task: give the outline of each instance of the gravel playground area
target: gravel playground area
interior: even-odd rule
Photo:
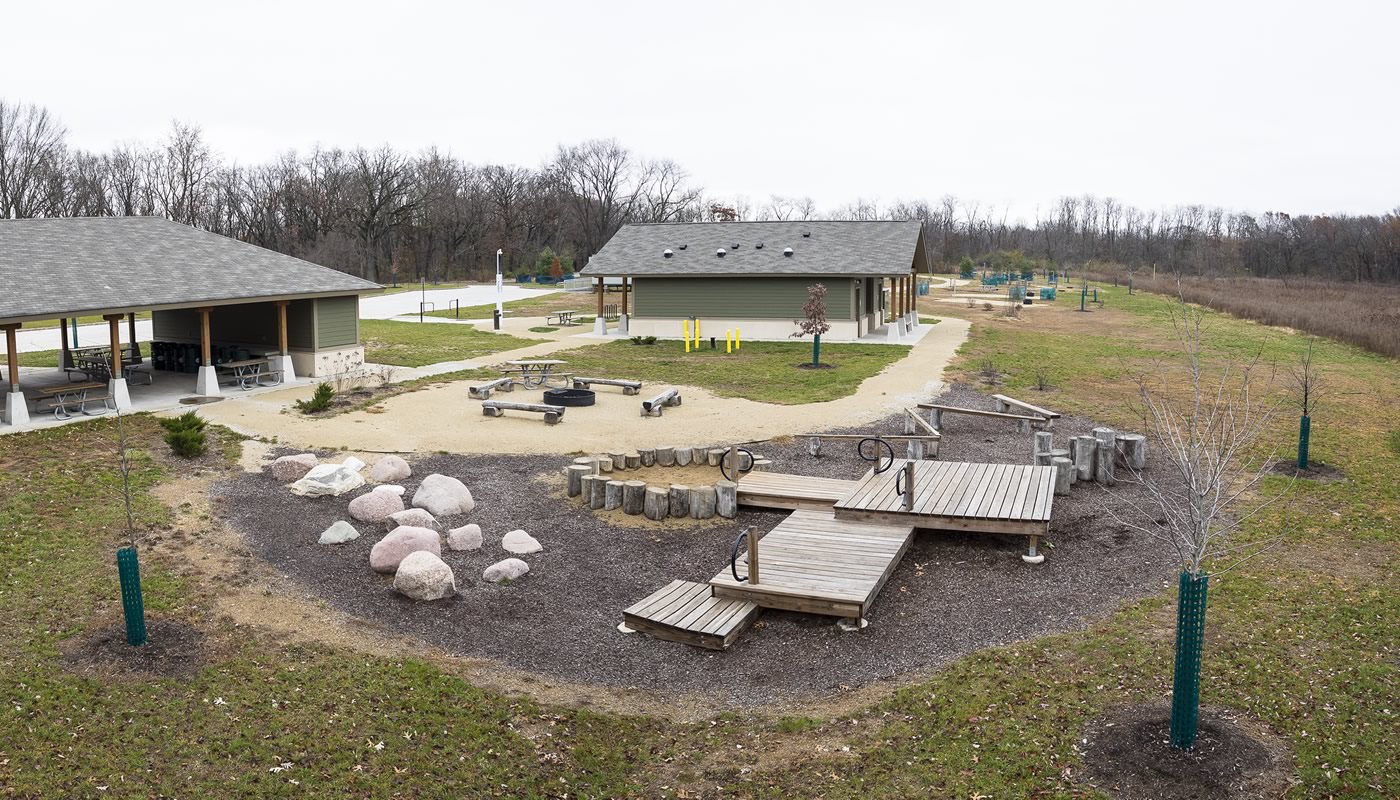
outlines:
[[[214,486],[215,508],[265,559],[341,610],[378,625],[391,633],[414,636],[456,655],[486,658],[522,670],[573,682],[695,696],[738,709],[780,700],[816,699],[884,679],[921,674],[979,649],[1082,626],[1126,600],[1159,591],[1171,575],[1171,559],[1157,543],[1113,521],[1104,509],[1136,494],[1138,488],[1123,483],[1111,491],[1080,483],[1069,497],[1056,498],[1045,563],[1024,565],[1025,537],[920,532],[871,610],[868,627],[858,632],[840,632],[832,618],[768,610],[728,652],[718,653],[617,631],[623,609],[675,578],[705,582],[727,566],[730,546],[743,525],[770,530],[785,513],[743,511],[735,521],[654,523],[614,525],[564,495],[561,471],[571,458],[544,456],[408,455],[415,476],[403,482],[411,494],[421,478],[436,471],[462,479],[474,494],[478,508],[468,516],[440,519],[446,529],[475,521],[486,533],[481,550],[442,554],[457,576],[458,596],[450,600],[418,604],[393,592],[390,578],[369,569],[368,553],[383,531],[359,522],[360,539],[337,547],[315,544],[320,532],[337,520],[351,521],[345,508],[351,497],[306,499],[291,494],[266,473],[249,473]],[[948,414],[940,459],[1029,464],[1033,438],[1007,421]],[[820,460],[807,455],[804,442],[763,443],[752,448],[774,461],[774,471],[856,479],[870,466],[856,456],[854,442],[826,441]],[[524,557],[532,572],[508,586],[482,582],[482,569],[510,555],[499,547],[501,535],[520,527],[540,540],[545,551]],[[945,404],[990,409],[990,397],[956,386],[940,398]],[[1056,447],[1095,425],[1087,418],[1065,417],[1054,428]],[[901,420],[894,416],[859,431],[899,432]],[[719,479],[717,468],[694,468],[694,483]]]

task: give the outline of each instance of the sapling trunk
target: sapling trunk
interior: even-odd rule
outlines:
[[[814,366],[820,365],[820,334],[814,335],[813,360],[812,362]]]
[[[1304,415],[1300,417],[1300,428],[1297,455],[1297,468],[1301,470],[1307,470],[1309,462],[1310,415]]]
[[[1176,648],[1170,726],[1171,747],[1187,751],[1193,750],[1198,730],[1201,657],[1205,626],[1208,574],[1194,575],[1187,569],[1180,574]]]

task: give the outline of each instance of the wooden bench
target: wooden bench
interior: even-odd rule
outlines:
[[[588,389],[591,384],[598,384],[622,387],[624,395],[632,396],[638,394],[642,385],[641,381],[588,377],[573,377],[572,382],[573,388],[582,389]]]
[[[942,418],[943,413],[954,413],[991,418],[1013,420],[1017,421],[1019,431],[1024,432],[1028,431],[1033,424],[1038,425],[1047,422],[1044,418],[1037,416],[1020,415],[1007,413],[1003,411],[990,411],[957,407],[937,404],[919,403],[917,408],[931,410],[932,423],[933,427],[941,431],[943,427]]]
[[[664,407],[681,405],[682,400],[679,390],[675,388],[669,388],[649,400],[642,401],[641,415],[660,417]]]
[[[545,422],[550,425],[556,424],[563,418],[565,407],[543,404],[519,403],[487,400],[482,403],[483,412],[484,416],[499,417],[507,410],[530,412],[543,414]]]
[[[508,376],[500,378],[478,385],[469,387],[469,396],[474,399],[489,399],[493,391],[499,390],[503,392],[513,392],[514,386],[514,379]]]
[[[997,404],[995,409],[1005,412],[1007,405],[1041,417],[1046,428],[1052,428],[1054,420],[1060,418],[1060,414],[1039,407],[1001,394],[992,395]]]

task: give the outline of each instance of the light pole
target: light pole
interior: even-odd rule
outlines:
[[[501,326],[501,320],[503,313],[503,277],[501,269],[501,257],[503,254],[503,249],[498,249],[496,255],[496,305],[494,319],[494,329],[499,330]]]

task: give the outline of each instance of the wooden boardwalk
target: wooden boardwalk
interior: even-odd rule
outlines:
[[[913,537],[912,525],[892,525],[836,519],[832,511],[797,510],[758,541],[759,583],[736,582],[728,565],[710,583],[717,597],[749,601],[759,606],[851,618],[864,618],[885,582],[901,559]],[[741,577],[747,572],[747,558],[741,556],[736,567]]]
[[[830,509],[835,502],[845,496],[856,487],[857,481],[812,477],[771,472],[750,472],[742,477],[737,484],[737,502],[741,505],[765,508],[792,510],[802,509],[819,510]]]
[[[1054,467],[996,464],[914,461],[915,478],[913,508],[906,510],[896,489],[896,478],[905,462],[897,460],[892,468],[881,474],[868,473],[853,489],[833,505],[837,520],[906,524],[917,528],[1022,535],[1037,537],[1048,533],[1054,489]]]
[[[727,649],[752,622],[758,612],[758,606],[749,601],[717,598],[707,584],[679,580],[674,581],[623,611],[623,619],[626,626],[662,639],[718,650]]]

